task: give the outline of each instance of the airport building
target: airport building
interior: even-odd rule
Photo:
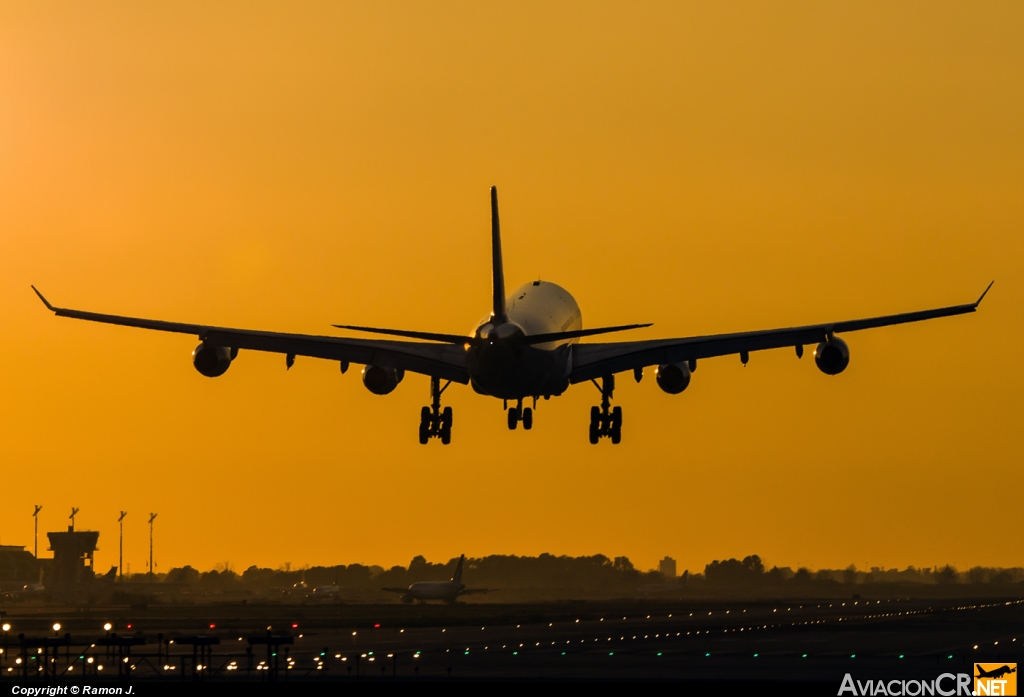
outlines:
[[[38,581],[40,574],[40,561],[23,546],[11,545],[0,545],[0,589],[25,583]]]
[[[667,556],[659,562],[659,570],[661,574],[667,578],[675,578],[677,575],[677,568],[676,561],[672,558]]]
[[[70,525],[66,532],[47,532],[51,550],[54,554],[53,560],[54,578],[47,583],[56,589],[71,590],[94,579],[93,563],[99,535],[99,531],[76,531]]]

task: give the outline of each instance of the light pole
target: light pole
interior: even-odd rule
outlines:
[[[71,521],[70,531],[74,532],[74,521],[75,517],[80,510],[79,508],[72,507],[71,512],[69,518]]]
[[[38,515],[42,508],[42,505],[36,505],[33,513],[34,523],[34,556],[38,559]]]
[[[152,581],[154,573],[153,552],[153,524],[156,517],[157,517],[157,513],[151,513],[148,521],[150,528],[150,544],[149,567],[150,580]]]
[[[118,575],[121,580],[123,580],[123,520],[128,513],[125,511],[120,511],[120,515],[118,519],[119,527],[119,556]]]

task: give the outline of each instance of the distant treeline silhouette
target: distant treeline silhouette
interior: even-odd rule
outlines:
[[[952,567],[889,569],[877,567],[862,571],[852,565],[844,569],[766,568],[758,555],[711,561],[700,574],[685,572],[680,577],[666,577],[659,572],[637,570],[627,557],[610,558],[602,555],[576,557],[542,554],[536,557],[497,555],[467,559],[463,581],[469,585],[506,589],[547,588],[606,593],[633,593],[639,590],[681,585],[696,592],[702,589],[726,589],[815,588],[819,590],[869,584],[993,584],[997,585],[1024,584],[1024,568],[999,568],[977,567],[962,572]],[[157,576],[158,581],[216,589],[282,589],[336,585],[347,588],[368,590],[383,587],[399,587],[422,581],[446,580],[452,576],[457,562],[456,557],[440,564],[429,562],[422,556],[416,556],[407,567],[397,566],[387,568],[357,564],[292,569],[289,564],[276,569],[251,566],[239,574],[227,563],[204,573],[186,565]]]

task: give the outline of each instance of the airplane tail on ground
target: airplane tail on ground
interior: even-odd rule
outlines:
[[[463,567],[465,555],[461,555],[456,568],[453,576],[451,580],[455,583],[461,583]]]

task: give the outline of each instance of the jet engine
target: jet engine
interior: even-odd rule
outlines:
[[[814,359],[817,366],[823,373],[830,375],[836,375],[844,371],[850,362],[850,353],[847,345],[843,340],[833,336],[830,341],[823,341],[815,348]]]
[[[211,378],[220,376],[224,374],[237,354],[237,351],[226,347],[209,345],[204,342],[198,345],[192,354],[194,367],[200,374]]]
[[[404,370],[374,365],[366,365],[362,372],[362,380],[365,387],[372,393],[378,395],[385,395],[391,393],[404,378]]]
[[[661,390],[669,394],[678,394],[684,391],[689,385],[691,378],[691,370],[687,362],[682,362],[678,363],[661,365],[657,368],[656,375],[656,381]]]

